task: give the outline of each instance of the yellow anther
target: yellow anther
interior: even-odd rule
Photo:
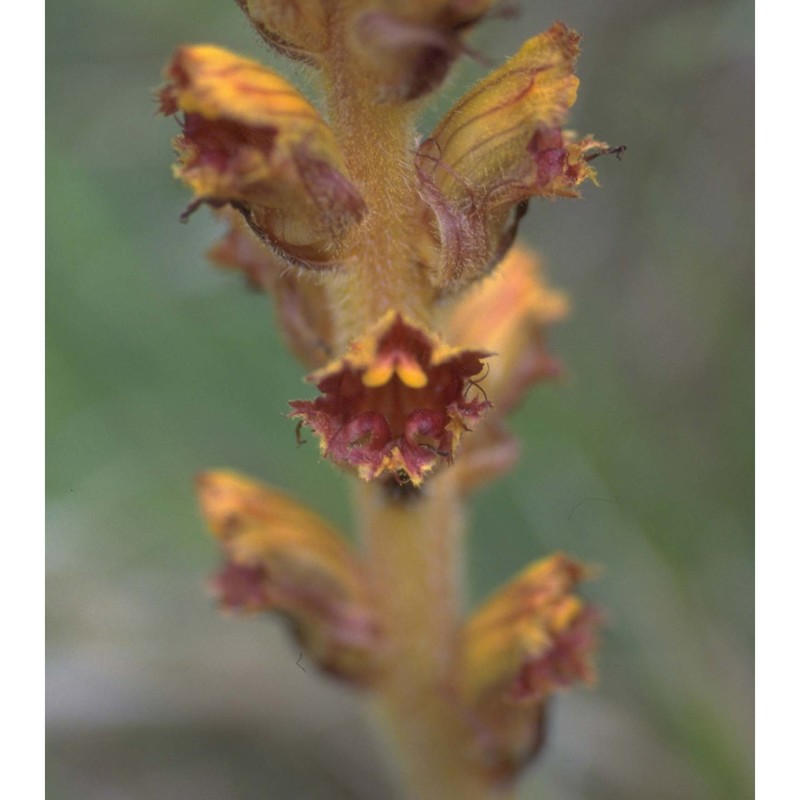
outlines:
[[[394,373],[394,366],[389,362],[381,362],[368,368],[362,375],[362,381],[363,385],[369,388],[378,388],[388,383],[391,379]]]
[[[399,360],[395,368],[399,379],[407,386],[411,388],[418,389],[425,387],[428,382],[428,378],[424,371],[416,361],[411,359],[405,360]]]

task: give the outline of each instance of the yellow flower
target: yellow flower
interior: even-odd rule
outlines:
[[[498,355],[491,360],[491,368],[481,385],[492,398],[493,404],[498,411],[507,412],[517,404],[524,389],[538,378],[551,375],[556,367],[543,349],[545,328],[564,318],[570,307],[565,294],[550,287],[543,277],[540,263],[533,253],[518,245],[504,259],[493,274],[459,300],[448,321],[448,338],[463,347],[484,347]]]
[[[541,266],[535,255],[519,245],[510,251],[494,273],[467,291],[452,308],[447,325],[448,340],[461,347],[485,347],[495,355],[487,362],[488,370],[478,384],[491,400],[493,406],[481,428],[466,440],[456,464],[462,489],[468,490],[510,469],[517,460],[518,448],[516,441],[506,429],[505,417],[521,400],[526,390],[540,381],[558,377],[561,372],[560,364],[549,353],[546,346],[546,329],[568,313],[569,303],[564,293],[550,288],[541,273]]]
[[[202,474],[197,481],[200,504],[209,526],[222,545],[225,561],[213,584],[222,606],[231,610],[250,612],[276,610],[286,615],[307,652],[323,669],[358,683],[368,682],[375,666],[374,655],[379,636],[363,568],[336,531],[318,516],[287,496],[233,472],[217,471]]]
[[[596,646],[596,630],[600,614],[573,593],[576,584],[588,575],[586,568],[562,554],[557,554],[533,564],[494,594],[468,621],[463,633],[463,668],[461,689],[484,742],[482,753],[488,771],[498,779],[507,779],[518,772],[535,753],[540,743],[538,724],[545,699],[554,691],[565,688],[578,681],[593,683],[595,675],[592,659]]]
[[[258,236],[294,264],[319,268],[337,263],[338,245],[345,232],[362,219],[366,211],[361,195],[348,178],[343,158],[330,129],[306,99],[283,78],[253,62],[211,45],[179,48],[168,68],[169,83],[161,92],[161,111],[166,114],[183,113],[182,133],[174,141],[180,160],[175,173],[194,190],[196,199],[190,210],[202,203],[218,206],[229,204],[238,209]]]
[[[433,218],[428,221],[435,235],[431,268],[435,285],[452,290],[492,270],[513,242],[527,200],[534,196],[577,195],[576,187],[587,178],[594,180],[594,172],[583,157],[587,151],[603,146],[590,138],[574,143],[560,128],[575,100],[579,81],[574,73],[580,36],[559,22],[546,32],[529,40],[515,56],[464,95],[418,149],[416,161],[422,196]]]

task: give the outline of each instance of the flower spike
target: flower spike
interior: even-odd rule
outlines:
[[[408,797],[486,799],[517,777],[543,745],[547,712],[555,692],[592,679],[598,613],[575,592],[588,570],[561,553],[541,560],[513,578],[465,622],[462,607],[465,494],[511,467],[520,449],[505,420],[529,387],[562,372],[546,343],[549,327],[567,314],[568,300],[544,280],[536,257],[513,244],[531,198],[576,197],[584,181],[595,181],[594,158],[624,151],[563,130],[577,93],[578,34],[560,23],[527,41],[516,55],[469,90],[423,141],[418,125],[425,98],[442,84],[457,57],[471,53],[464,39],[480,21],[509,11],[506,0],[234,0],[261,38],[277,52],[304,63],[324,98],[324,116],[296,88],[270,69],[212,45],[183,46],[174,53],[158,96],[161,112],[177,120],[175,175],[195,194],[183,218],[205,204],[229,226],[209,255],[217,266],[242,276],[253,290],[269,294],[283,342],[309,369],[315,397],[289,403],[299,444],[304,425],[318,437],[321,455],[362,482],[353,493],[361,551],[356,553],[324,519],[282,493],[229,470],[204,472],[197,481],[200,506],[224,556],[212,585],[222,609],[251,615],[274,610],[288,621],[305,654],[324,671],[375,693],[406,767]]]
[[[182,134],[173,141],[180,160],[175,173],[194,190],[196,198],[190,210],[205,202],[213,206],[231,205],[240,212],[257,235],[291,263],[316,269],[335,265],[340,255],[337,248],[343,234],[362,219],[367,209],[359,193],[348,177],[343,158],[329,128],[312,106],[283,78],[254,62],[217,47],[207,45],[179,48],[167,70],[169,83],[161,92],[161,111],[166,115],[183,112]]]
[[[486,351],[450,348],[423,330],[407,323],[399,314],[390,311],[369,334],[353,343],[346,356],[308,377],[323,394],[315,401],[292,401],[292,415],[310,427],[319,435],[322,454],[338,464],[355,470],[361,479],[370,480],[390,473],[401,483],[408,481],[417,486],[439,461],[451,461],[463,433],[472,429],[491,406],[482,396],[467,397],[473,378],[483,370],[483,360],[490,354]]]
[[[595,172],[588,164],[584,154],[605,145],[588,138],[575,143],[560,128],[575,100],[579,81],[574,73],[580,36],[559,22],[546,32],[529,40],[516,55],[461,98],[417,151],[416,162],[421,195],[428,207],[436,243],[431,276],[436,287],[451,291],[487,273],[501,260],[513,242],[520,217],[524,213],[528,199],[535,196],[577,196],[577,186],[587,179],[595,180]]]
[[[378,630],[362,568],[343,540],[325,521],[287,496],[233,472],[217,471],[203,474],[196,480],[201,507],[211,530],[219,540],[225,556],[225,564],[215,578],[213,586],[223,607],[249,613],[275,609],[286,615],[310,656],[325,670],[357,683],[367,682],[374,671]]]

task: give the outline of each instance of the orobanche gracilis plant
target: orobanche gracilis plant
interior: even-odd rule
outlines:
[[[546,351],[545,329],[565,315],[568,301],[544,281],[536,257],[513,243],[519,222],[532,197],[576,197],[579,184],[596,178],[589,161],[610,149],[590,137],[580,139],[561,128],[576,97],[579,35],[561,23],[528,40],[518,53],[467,92],[423,140],[414,123],[465,47],[462,36],[491,11],[492,0],[236,0],[266,44],[311,66],[327,101],[325,118],[291,84],[269,69],[213,45],[183,46],[172,57],[159,98],[162,113],[179,117],[176,175],[195,193],[186,215],[206,204],[227,220],[230,229],[210,255],[219,265],[243,271],[250,283],[271,293],[283,336],[294,354],[309,367],[317,398],[292,401],[290,416],[318,436],[321,455],[351,475],[362,547],[355,553],[329,524],[292,498],[231,471],[208,471],[197,480],[202,509],[225,557],[213,584],[224,607],[245,612],[278,611],[288,619],[306,654],[333,676],[373,694],[405,770],[409,797],[427,800],[484,798],[509,791],[542,744],[544,711],[553,693],[578,681],[592,681],[597,613],[573,592],[588,569],[560,553],[525,568],[468,619],[462,617],[463,503],[470,491],[512,467],[518,450],[504,419],[530,386],[559,374],[559,363]]]

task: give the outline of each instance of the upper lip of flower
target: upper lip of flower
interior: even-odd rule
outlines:
[[[430,266],[432,282],[442,291],[452,291],[487,274],[502,259],[512,243],[526,203],[533,196],[577,196],[577,186],[586,179],[594,180],[594,171],[586,162],[584,155],[588,150],[604,146],[590,138],[573,143],[560,129],[575,99],[579,82],[574,72],[580,36],[559,22],[545,32],[529,40],[511,60],[468,91],[443,118],[417,151],[415,164],[423,205],[420,215],[430,221],[428,227],[435,242]]]
[[[380,632],[362,562],[333,527],[315,513],[287,495],[228,470],[216,470],[198,475],[197,485],[202,511],[223,549],[225,560],[213,583],[213,587],[224,608],[248,612],[275,609],[285,614],[292,623],[296,633],[321,667],[357,682],[367,681],[375,666],[374,656]]]
[[[600,613],[574,593],[577,584],[592,574],[591,570],[560,553],[556,553],[531,565],[500,589],[473,615],[464,628],[465,671],[463,688],[467,696],[477,705],[504,697],[519,702],[536,701],[578,679],[591,683],[594,676],[592,657],[595,646],[595,632],[601,620]]]
[[[339,244],[347,231],[365,217],[367,207],[356,186],[350,181],[344,158],[332,132],[315,108],[288,82],[262,65],[213,46],[180,47],[167,70],[168,84],[160,93],[160,110],[167,115],[183,111],[182,133],[173,140],[180,159],[175,172],[194,190],[196,197],[188,212],[205,202],[217,206],[228,204],[239,210],[257,236],[291,262],[314,268],[338,264]]]

